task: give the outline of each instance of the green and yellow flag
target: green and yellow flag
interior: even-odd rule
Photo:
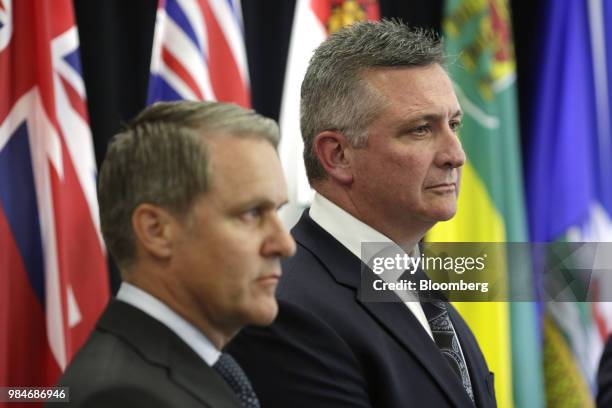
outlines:
[[[427,241],[435,242],[528,242],[525,215],[515,82],[515,63],[509,12],[506,0],[447,0],[443,23],[446,51],[450,58],[448,69],[464,113],[464,120],[460,135],[467,157],[463,172],[457,215],[450,221],[440,223],[428,234]],[[490,368],[495,374],[495,387],[499,407],[543,407],[544,403],[541,358],[535,305],[531,303],[512,303],[500,302],[478,303],[456,303],[457,308],[473,330],[485,355]],[[529,260],[507,260],[505,269],[500,269],[511,288],[519,285],[522,291],[531,289],[531,272]]]

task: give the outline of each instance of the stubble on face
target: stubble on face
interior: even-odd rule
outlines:
[[[453,126],[461,121],[461,111],[448,76],[438,64],[425,67],[401,68],[388,68],[370,71],[364,77],[371,92],[375,92],[386,101],[377,117],[368,128],[368,146],[353,151],[354,181],[351,193],[357,217],[395,241],[418,241],[436,222],[449,219],[455,214],[460,174],[458,170],[465,158]]]

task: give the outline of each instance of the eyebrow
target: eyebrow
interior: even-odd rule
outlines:
[[[451,115],[451,118],[457,118],[461,119],[463,116],[464,115],[462,110],[460,109],[458,109],[455,113]]]
[[[437,121],[445,118],[445,115],[438,114],[434,113],[435,114],[426,114],[419,116],[414,117],[409,120],[398,127],[402,128],[407,127],[411,127],[414,122],[423,120],[426,121]],[[453,113],[450,117],[450,119],[461,119],[463,116],[463,112],[459,109]]]
[[[286,198],[284,198],[277,203],[277,202],[273,200],[268,197],[255,197],[236,204],[236,210],[242,210],[254,207],[261,207],[279,209],[290,201]]]
[[[444,117],[444,115],[436,114],[427,114],[418,117],[414,119],[425,120],[438,120]],[[460,118],[459,119],[463,117],[463,113],[460,109],[451,114],[449,118],[454,119]]]

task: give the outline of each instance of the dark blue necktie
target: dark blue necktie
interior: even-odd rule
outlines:
[[[433,335],[434,341],[449,364],[460,380],[466,392],[472,401],[474,401],[473,391],[467,366],[459,344],[459,340],[447,311],[445,302],[437,301],[420,302],[428,321]]]
[[[458,377],[470,399],[474,401],[473,391],[467,365],[464,356],[460,347],[459,340],[449,315],[446,307],[447,303],[441,293],[433,291],[418,291],[422,308],[431,329],[434,341],[447,362]],[[412,279],[421,280],[429,279],[421,269],[417,269]],[[418,283],[416,287],[420,287]]]
[[[230,387],[238,397],[243,407],[250,408],[260,408],[260,404],[248,378],[242,369],[232,356],[226,353],[222,353],[217,362],[212,366],[224,379],[228,383]]]

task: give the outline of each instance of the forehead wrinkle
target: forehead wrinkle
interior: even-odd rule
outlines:
[[[384,93],[379,91],[385,102],[381,107],[380,113],[388,113],[398,117],[406,117],[431,116],[450,117],[461,116],[463,113],[455,97],[449,105],[447,96],[421,94],[417,93],[409,96],[403,95],[400,97],[392,97]]]

